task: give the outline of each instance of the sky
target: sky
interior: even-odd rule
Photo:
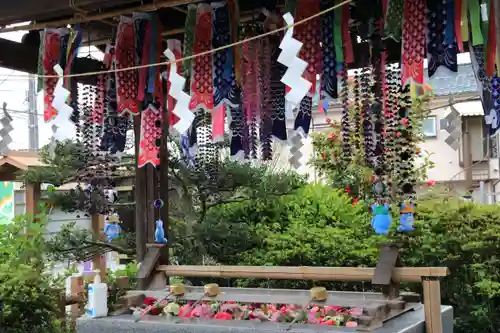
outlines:
[[[27,95],[28,89],[28,78],[27,73],[15,71],[5,68],[0,68],[0,107],[5,101],[13,119],[12,125],[14,129],[11,131],[12,142],[8,147],[13,150],[24,149],[28,149],[29,144],[28,111]],[[39,131],[39,145],[41,147],[49,143],[52,135],[51,124],[44,123],[43,116],[43,92],[38,93],[37,104],[38,123]],[[74,138],[74,128],[71,126],[64,126],[62,122],[58,130],[57,135],[57,139]],[[83,57],[87,56],[90,50],[91,56],[102,61],[103,54],[96,47],[86,47],[81,49],[78,56]],[[0,34],[0,38],[8,39],[16,42],[20,42],[25,32],[13,32]]]

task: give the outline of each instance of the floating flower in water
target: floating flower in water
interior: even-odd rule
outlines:
[[[159,302],[157,298],[147,297],[144,301],[144,306],[154,306],[149,313],[151,315],[159,315],[163,313],[168,316],[176,316],[180,319],[198,318],[203,319],[230,320],[248,320],[266,322],[266,321],[286,323],[290,323],[295,322],[299,323],[325,325],[330,326],[339,326],[356,327],[357,323],[352,319],[362,315],[363,308],[350,308],[338,306],[322,306],[314,305],[304,308],[303,306],[294,304],[289,305],[285,304],[244,304],[233,302],[228,302],[222,303],[205,301],[196,305],[191,301],[182,306],[176,302],[169,302],[165,301]]]
[[[219,320],[232,320],[232,315],[227,312],[217,312],[219,313],[215,314],[214,319]]]

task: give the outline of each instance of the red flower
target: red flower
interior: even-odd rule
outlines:
[[[350,193],[351,192],[351,188],[350,185],[348,185],[345,187],[345,191],[346,193]]]
[[[232,315],[226,312],[218,312],[214,317],[214,319],[219,320],[232,320]]]
[[[428,180],[427,183],[428,186],[432,186],[437,182],[434,180]]]
[[[321,156],[324,161],[327,157],[325,153],[322,153]]]
[[[421,152],[420,151],[416,151],[415,153],[417,156],[420,155]]]
[[[160,307],[153,307],[150,311],[149,313],[152,315],[158,315],[162,312],[162,308]]]
[[[146,297],[144,300],[143,304],[147,305],[148,306],[154,305],[157,301],[157,299],[152,297]]]
[[[352,201],[352,206],[355,206],[359,201],[359,199],[357,198],[353,198]]]
[[[329,140],[334,140],[336,137],[335,132],[334,134],[333,132],[329,134],[328,137]]]
[[[335,320],[330,319],[330,320],[323,321],[321,324],[322,325],[335,326],[336,324]]]
[[[401,133],[400,132],[396,132],[395,136],[396,135],[398,137],[402,136],[401,135]]]

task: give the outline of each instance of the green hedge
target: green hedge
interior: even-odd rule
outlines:
[[[309,185],[294,194],[270,201],[243,203],[227,205],[212,214],[205,227],[212,225],[226,231],[217,233],[218,240],[210,232],[205,233],[210,241],[209,251],[220,263],[250,265],[366,266],[375,266],[378,256],[379,246],[384,240],[372,234],[367,206],[362,203],[353,206],[344,193],[322,185]],[[500,263],[498,259],[500,252],[500,206],[482,205],[465,202],[447,197],[419,199],[416,220],[417,231],[404,239],[405,247],[401,254],[405,266],[448,266],[452,274],[442,282],[442,303],[454,306],[456,319],[456,332],[497,332],[496,328],[500,326],[500,320],[496,314],[500,312]],[[306,287],[313,283],[302,281],[266,281],[244,280],[239,284],[250,286]],[[336,289],[371,290],[371,284],[342,283],[328,285]],[[421,293],[421,285],[410,284],[407,288]],[[392,227],[398,226],[396,217]]]
[[[24,216],[19,216],[14,223],[6,225],[0,225],[0,300],[2,307],[0,311],[0,333],[25,333],[29,332],[44,333],[60,333],[65,332],[65,328],[61,326],[61,321],[58,304],[58,298],[61,291],[60,286],[51,274],[47,272],[45,264],[43,230],[45,226],[43,222],[37,223],[29,223]]]

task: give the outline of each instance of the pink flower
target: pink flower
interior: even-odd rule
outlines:
[[[354,328],[358,326],[357,322],[351,321],[347,321],[345,325],[346,327],[350,328]]]
[[[232,320],[232,315],[226,312],[217,312],[219,313],[215,314],[214,319],[219,320]]]
[[[434,180],[428,180],[427,183],[428,186],[432,186],[437,182]]]
[[[361,316],[363,312],[363,309],[361,308],[353,308],[349,310],[349,315],[354,316]]]

